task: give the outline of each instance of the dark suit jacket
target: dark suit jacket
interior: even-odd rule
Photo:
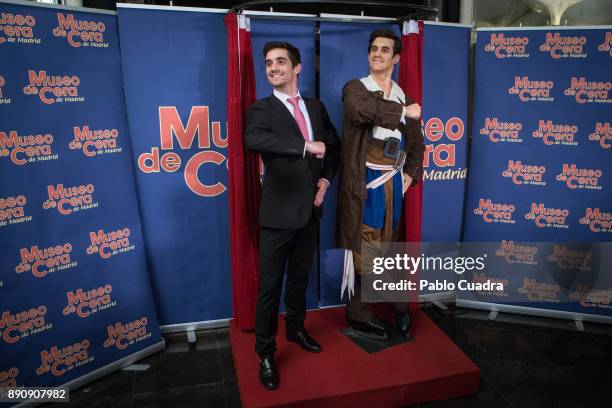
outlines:
[[[314,210],[316,216],[321,217],[320,209],[314,208],[313,203],[317,188],[316,184],[319,178],[324,178],[332,183],[339,164],[340,144],[336,131],[323,104],[317,99],[302,97],[306,106],[311,123],[314,141],[324,142],[326,146],[326,153],[323,160],[303,156],[305,143],[298,126],[290,111],[279,99],[272,95],[252,103],[247,114],[247,124],[245,132],[245,144],[249,150],[260,153],[266,169],[265,179],[263,183],[259,222],[261,226],[273,228],[296,229],[305,226]]]

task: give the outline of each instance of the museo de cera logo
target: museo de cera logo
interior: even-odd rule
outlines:
[[[560,286],[558,284],[554,283],[541,282],[534,278],[523,278],[523,285],[517,289],[517,292],[526,296],[530,301],[553,302],[559,302],[558,294],[560,290]]]
[[[0,319],[0,337],[5,344],[12,344],[16,343],[22,339],[41,333],[54,327],[51,323],[47,323],[45,319],[48,311],[47,306],[41,304],[40,306],[14,313],[9,310],[3,311]]]
[[[32,220],[32,216],[27,215],[25,211],[25,207],[27,203],[27,198],[23,195],[16,195],[18,196],[0,197],[0,228],[10,224],[28,222]]]
[[[48,105],[56,103],[81,102],[85,102],[85,97],[79,95],[78,89],[81,82],[79,77],[75,75],[48,75],[45,70],[36,71],[32,70],[28,70],[28,83],[23,89],[24,95],[37,95],[43,103]]]
[[[0,105],[5,104],[9,104],[11,103],[11,99],[5,96],[3,92],[3,88],[6,84],[6,80],[5,80],[4,76],[0,75]]]
[[[538,101],[550,102],[554,101],[554,97],[551,95],[551,91],[554,87],[554,83],[551,79],[547,81],[543,80],[531,80],[526,76],[521,77],[519,76],[515,76],[514,81],[514,85],[507,90],[510,95],[517,95],[517,96],[521,102]]]
[[[504,203],[495,203],[490,199],[479,198],[479,206],[473,210],[473,214],[482,216],[484,222],[489,223],[503,223],[514,224],[513,214],[516,210],[516,205]]]
[[[586,58],[587,54],[583,52],[583,47],[585,47],[587,43],[587,38],[584,36],[577,37],[567,36],[563,36],[558,32],[552,33],[547,31],[545,41],[539,48],[541,52],[547,52],[553,59],[568,58]]]
[[[612,56],[612,32],[606,32],[605,35],[603,43],[599,44],[597,50],[603,52],[607,52],[611,58]]]
[[[84,47],[101,47],[106,48],[110,45],[104,41],[104,34],[106,27],[104,23],[100,21],[93,21],[79,20],[75,19],[73,14],[57,13],[57,25],[52,32],[55,37],[64,37],[69,45],[75,48]]]
[[[597,122],[595,125],[595,129],[593,133],[589,134],[589,140],[594,141],[598,141],[602,149],[608,149],[612,146],[609,142],[610,139],[612,139],[612,129],[609,122],[601,123],[603,122]]]
[[[53,154],[52,148],[54,141],[53,135],[49,133],[41,134],[19,135],[15,129],[8,132],[0,131],[0,158],[8,157],[14,165],[23,165],[40,161],[54,160],[58,159],[58,154]]]
[[[567,269],[589,270],[591,269],[589,264],[592,258],[592,253],[589,251],[580,251],[571,249],[566,245],[556,244],[558,245],[554,245],[552,253],[547,256],[547,261],[555,263],[558,268],[566,270]]]
[[[90,245],[87,249],[87,255],[98,254],[102,259],[107,259],[112,256],[134,250],[135,246],[130,243],[130,236],[131,232],[129,228],[124,228],[106,233],[103,229],[100,229],[96,232],[90,232]]]
[[[601,212],[600,208],[596,207],[595,208],[587,207],[585,211],[584,217],[580,218],[579,223],[584,225],[588,225],[590,230],[595,233],[600,232],[612,232],[612,213],[606,212]]]
[[[215,147],[222,149],[227,148],[228,140],[221,137],[221,122],[209,122],[209,106],[193,106],[187,121],[188,126],[184,127],[176,107],[159,107],[160,147],[152,147],[150,152],[140,154],[137,161],[139,170],[145,173],[158,173],[162,171],[170,173],[176,172],[184,165],[181,157],[174,149],[186,150],[191,149],[197,137],[197,148],[202,149],[193,155],[185,164],[183,170],[184,179],[187,186],[194,194],[204,197],[215,197],[225,192],[227,188],[223,183],[218,181],[212,184],[205,184],[201,177],[199,170],[201,166],[209,165],[221,166],[224,162],[227,169],[226,155],[211,149],[211,139]],[[174,137],[178,143],[177,147],[174,143]]]
[[[139,319],[127,323],[117,322],[113,325],[107,326],[107,338],[104,342],[103,347],[108,348],[114,346],[119,350],[123,350],[136,343],[151,337],[151,332],[147,329],[148,319],[145,315]]]
[[[84,339],[73,344],[60,348],[53,346],[48,350],[42,350],[40,353],[40,365],[36,370],[37,375],[42,375],[50,372],[53,376],[58,377],[63,375],[67,372],[92,362],[96,358],[89,353],[90,343],[89,339]]]
[[[15,268],[16,273],[20,274],[31,271],[32,275],[38,278],[42,278],[46,276],[50,273],[75,267],[78,265],[78,262],[71,260],[71,255],[73,248],[70,243],[56,245],[41,249],[36,245],[26,248],[21,248],[20,251],[21,262]]]
[[[545,186],[547,182],[542,179],[546,171],[546,167],[542,165],[532,165],[524,164],[520,161],[509,160],[508,162],[507,169],[501,173],[502,177],[510,178],[515,185],[532,185]]]
[[[424,180],[440,180],[465,179],[467,174],[467,169],[460,168],[456,169],[448,168],[456,165],[456,143],[464,137],[465,131],[465,126],[463,120],[458,117],[452,117],[446,123],[439,118],[434,117],[427,120],[422,130],[427,141],[432,143],[426,144],[424,153],[423,164],[424,171],[423,176]],[[440,169],[428,169],[432,163]]]
[[[569,228],[569,226],[566,222],[569,215],[569,210],[564,208],[548,208],[542,203],[536,203],[532,202],[529,212],[524,215],[525,219],[533,221],[538,228]]]
[[[583,284],[577,283],[575,291],[569,291],[569,298],[572,300],[578,301],[582,307],[600,308],[604,308],[608,309],[612,308],[612,290],[595,289],[589,284]]]
[[[69,149],[74,150],[81,150],[86,157],[93,157],[97,155],[104,154],[120,153],[122,149],[121,147],[117,147],[117,141],[119,136],[119,132],[116,128],[110,129],[91,130],[87,124],[82,127],[74,126],[73,129],[73,140],[70,141],[68,145]]]
[[[488,137],[491,142],[496,143],[501,142],[520,143],[524,140],[521,138],[520,131],[524,128],[521,122],[505,122],[501,121],[496,117],[490,118],[486,116],[484,127],[480,129],[480,134]]]
[[[94,202],[93,194],[95,190],[95,186],[91,184],[67,187],[60,183],[56,185],[47,185],[48,200],[44,201],[42,207],[46,210],[55,208],[62,215],[69,215],[73,213],[91,209],[98,207],[98,202]]]
[[[612,88],[612,82],[608,81],[605,82],[601,81],[589,81],[583,77],[579,78],[573,77],[570,80],[570,87],[565,89],[564,94],[567,96],[573,96],[577,103],[581,104],[588,103],[612,103],[612,98],[609,98],[609,93]]]
[[[527,46],[529,43],[529,37],[508,36],[506,37],[503,32],[498,34],[494,33],[490,33],[490,42],[484,46],[484,51],[494,53],[495,57],[499,59],[510,58],[528,58],[529,54],[527,51]]]
[[[113,287],[109,284],[85,291],[81,287],[75,291],[69,291],[66,293],[67,303],[63,310],[63,315],[67,316],[74,314],[81,318],[86,318],[93,314],[116,306],[116,301],[113,300],[111,296]]]
[[[573,124],[556,124],[549,120],[538,120],[538,128],[532,132],[532,137],[541,139],[544,144],[548,146],[555,145],[574,146],[578,146],[578,141],[574,140],[579,128]]]
[[[579,168],[574,164],[562,163],[562,171],[556,176],[556,180],[564,183],[570,190],[580,189],[601,190],[600,179],[603,175],[602,170],[598,169]]]
[[[504,258],[505,262],[509,264],[519,264],[536,265],[538,264],[537,259],[538,248],[534,246],[514,244],[514,241],[510,241],[502,240],[500,247],[496,250],[495,255]]]
[[[0,371],[0,390],[8,388],[17,388],[17,378],[20,372],[20,370],[16,367],[12,367],[8,369]]]
[[[30,15],[26,15],[7,13],[0,13],[0,45],[7,43],[14,43],[37,44],[41,44],[41,39],[35,37],[34,29],[36,26],[36,19]]]

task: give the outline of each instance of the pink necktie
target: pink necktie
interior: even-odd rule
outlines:
[[[294,97],[288,98],[289,103],[291,103],[294,108],[293,113],[294,119],[295,119],[304,139],[309,140],[308,130],[307,128],[306,121],[298,103],[300,97],[296,96]]]

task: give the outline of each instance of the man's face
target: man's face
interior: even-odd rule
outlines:
[[[293,67],[289,55],[288,50],[280,48],[270,49],[265,58],[266,73],[269,83],[275,88],[282,88],[287,85],[293,83],[294,80],[297,84],[297,76],[301,70],[301,63]]]
[[[371,45],[368,56],[369,67],[372,72],[382,72],[392,70],[394,65],[399,61],[399,55],[400,54],[393,56],[394,40],[390,38],[380,37],[376,37]]]

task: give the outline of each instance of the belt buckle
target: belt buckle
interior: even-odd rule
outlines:
[[[392,159],[397,160],[399,156],[400,150],[400,140],[393,137],[388,137],[385,141],[383,152],[383,157]]]

